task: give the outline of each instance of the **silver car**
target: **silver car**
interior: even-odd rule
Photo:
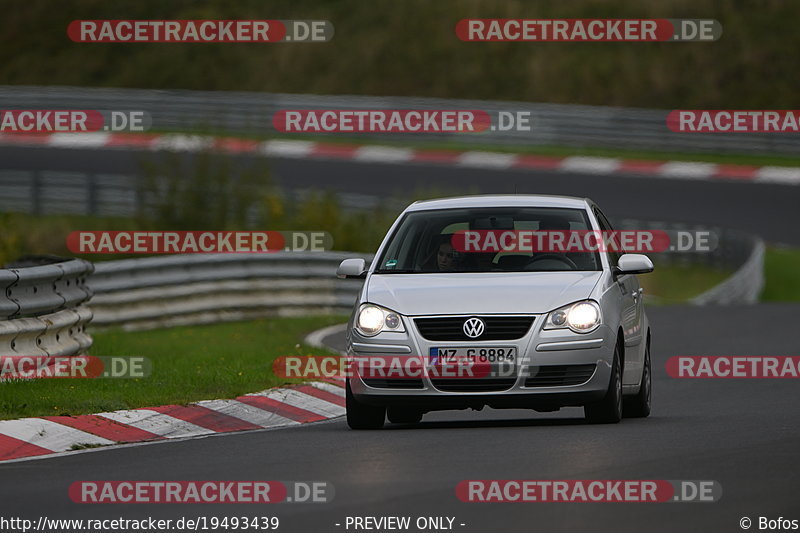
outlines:
[[[405,209],[392,226],[368,269],[363,258],[343,260],[337,271],[338,277],[365,279],[346,332],[348,359],[356,362],[346,384],[347,422],[352,429],[381,429],[387,417],[393,423],[418,423],[426,412],[445,409],[526,408],[542,412],[555,411],[565,406],[582,406],[590,423],[616,423],[625,417],[646,417],[650,412],[651,397],[650,328],[636,274],[653,271],[653,263],[644,255],[602,249],[558,252],[516,246],[464,246],[465,239],[500,232],[519,237],[524,231],[579,234],[614,231],[601,211],[590,199],[534,195],[481,195],[416,202]],[[441,369],[447,361],[473,364],[482,372],[446,372]],[[371,367],[378,358],[390,358],[392,363],[378,365],[380,372]],[[423,361],[417,366],[404,364],[413,360]]]

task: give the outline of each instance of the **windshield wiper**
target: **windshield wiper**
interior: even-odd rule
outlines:
[[[398,274],[417,273],[421,273],[422,271],[415,270],[411,269],[379,269],[375,271],[375,274]]]

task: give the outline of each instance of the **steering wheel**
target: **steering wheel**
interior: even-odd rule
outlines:
[[[567,266],[571,270],[578,270],[576,263],[571,259],[564,255],[552,253],[541,254],[537,256],[526,266],[525,270],[536,270],[529,267],[533,266],[536,263],[542,261],[551,260],[555,260],[560,262]]]

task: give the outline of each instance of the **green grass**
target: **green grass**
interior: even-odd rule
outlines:
[[[794,248],[787,248],[771,247],[766,250],[765,259],[765,286],[761,297],[762,301],[800,301],[800,249]]]
[[[96,356],[143,356],[151,359],[153,371],[150,377],[133,379],[70,379],[22,380],[0,384],[0,419],[50,415],[73,415],[169,404],[182,404],[205,399],[230,398],[280,385],[287,381],[272,374],[271,364],[276,357],[284,355],[302,355],[326,353],[301,344],[304,335],[318,328],[346,321],[344,316],[315,316],[302,318],[273,318],[255,321],[133,332],[113,330],[93,334],[94,344],[91,353]]]
[[[678,303],[686,300],[723,281],[732,272],[724,272],[698,266],[687,267],[674,265],[669,267],[657,267],[653,273],[639,276],[640,282],[645,288],[645,294],[649,296],[648,303],[663,304]],[[765,286],[760,299],[766,302],[800,302],[800,249],[787,247],[768,247],[765,254],[764,266]]]
[[[676,265],[662,266],[657,264],[655,270],[651,273],[638,276],[641,285],[644,289],[647,304],[676,304],[684,302],[719,284],[733,273],[729,271],[718,270],[700,265]]]

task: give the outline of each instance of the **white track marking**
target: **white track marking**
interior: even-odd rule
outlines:
[[[255,394],[257,396],[264,396],[274,400],[318,414],[327,418],[336,417],[345,413],[345,408],[293,389],[277,389]]]
[[[0,421],[0,433],[52,451],[62,451],[69,450],[73,445],[82,444],[94,444],[105,445],[114,444],[114,442],[86,432],[45,419],[37,418],[24,418],[24,419]]]
[[[398,163],[411,161],[414,153],[412,149],[406,149],[381,146],[362,146],[355,151],[353,159],[364,162],[375,162]]]
[[[708,179],[716,173],[718,167],[715,163],[685,162],[671,161],[665,163],[659,168],[657,172],[660,176],[664,177],[688,179]]]
[[[53,147],[76,148],[97,148],[106,146],[110,139],[110,134],[101,132],[86,132],[84,133],[55,133],[49,136],[47,145]]]
[[[272,140],[261,143],[258,151],[266,155],[273,156],[282,157],[303,158],[309,156],[316,146],[316,143],[309,141],[277,140]]]
[[[619,170],[621,163],[620,159],[599,157],[572,156],[564,159],[559,167],[559,170],[569,172],[581,172],[595,174],[610,174]]]
[[[513,166],[517,158],[517,154],[508,154],[491,152],[471,151],[467,151],[459,155],[457,159],[457,165],[465,167],[488,168],[509,168]]]
[[[102,413],[97,415],[167,438],[173,438],[202,435],[216,432],[180,419],[146,409],[137,409],[135,410],[124,410]]]
[[[766,166],[761,168],[756,172],[755,179],[756,182],[765,183],[765,182],[772,183],[789,184],[794,185],[800,184],[800,168],[770,166]]]
[[[336,395],[341,397],[345,397],[345,389],[341,386],[334,385],[330,383],[324,382],[313,382],[309,384],[319,389]],[[344,381],[342,383],[344,386]]]
[[[270,427],[298,424],[298,422],[259,408],[234,400],[209,400],[196,402],[197,405],[207,408],[225,415],[245,421],[265,428]]]

